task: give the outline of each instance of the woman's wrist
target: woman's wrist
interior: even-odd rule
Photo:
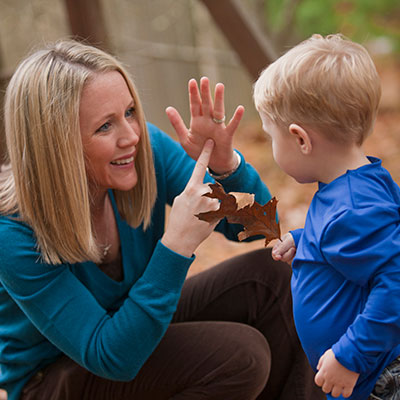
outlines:
[[[185,243],[181,240],[175,240],[169,237],[168,233],[166,232],[165,232],[161,239],[161,243],[167,248],[172,251],[184,257],[191,258],[194,252],[193,250],[192,252],[191,246],[185,245]]]
[[[231,169],[223,173],[217,173],[212,170],[213,169],[207,168],[207,170],[208,174],[212,177],[217,180],[222,180],[227,178],[233,174],[239,167],[241,163],[241,158],[239,154],[235,149],[234,151],[235,158],[236,162],[236,165]]]

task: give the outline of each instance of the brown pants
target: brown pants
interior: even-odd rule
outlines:
[[[246,400],[258,399],[267,400],[314,400],[325,399],[325,395],[313,384],[314,375],[303,352],[294,328],[290,290],[290,269],[287,264],[272,261],[269,249],[263,249],[228,260],[213,268],[187,279],[183,289],[181,299],[172,322],[161,342],[135,378],[129,382],[112,381],[95,376],[66,357],[63,357],[30,380],[24,389],[22,400],[117,400],[213,399]]]

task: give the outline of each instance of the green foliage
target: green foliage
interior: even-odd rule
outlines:
[[[303,0],[297,1],[265,0],[265,11],[267,24],[274,32],[278,33],[283,29],[288,29],[286,20],[284,22],[285,7],[296,7],[293,24],[289,27],[292,31],[292,36],[302,39],[308,37],[314,33],[327,34],[340,32],[352,39],[362,43],[380,37],[385,37],[389,39],[396,51],[400,53],[400,0]]]

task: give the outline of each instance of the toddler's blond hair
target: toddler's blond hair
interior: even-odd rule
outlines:
[[[314,129],[332,139],[345,143],[353,142],[361,145],[366,137],[371,133],[376,116],[381,94],[380,80],[373,61],[364,47],[347,39],[339,34],[325,36],[315,35],[294,47],[267,67],[261,74],[254,86],[254,99],[257,110],[264,114],[279,126],[285,129],[292,123]]]

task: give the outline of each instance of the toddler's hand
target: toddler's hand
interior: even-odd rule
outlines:
[[[355,385],[359,376],[359,374],[348,369],[338,362],[332,350],[328,349],[321,357],[317,366],[318,371],[315,377],[315,383],[322,388],[324,393],[331,393],[332,397],[338,397],[341,395],[345,398],[349,397],[352,393]]]
[[[281,241],[277,242],[272,249],[272,256],[274,260],[279,261],[283,261],[289,263],[291,263],[295,255],[296,251],[295,243],[293,237],[289,232],[283,236]]]

